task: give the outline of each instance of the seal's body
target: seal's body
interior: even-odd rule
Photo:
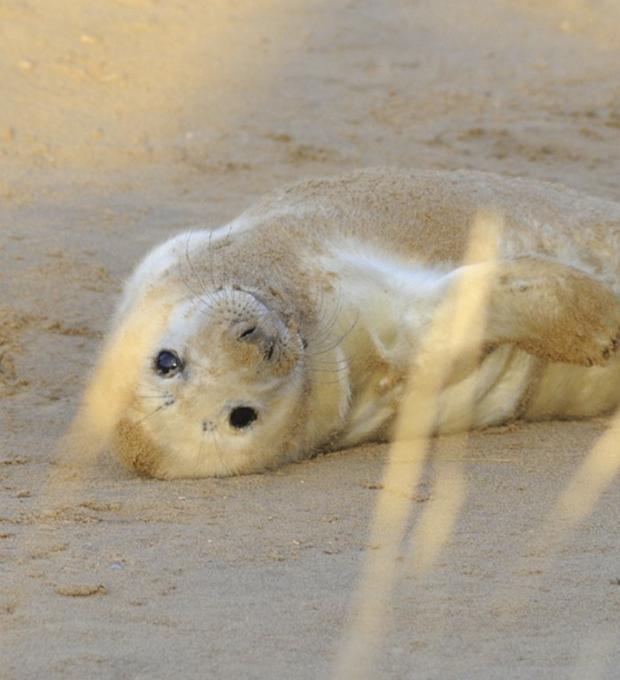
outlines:
[[[153,250],[131,276],[85,403],[91,419],[106,408],[105,436],[128,465],[156,477],[219,476],[257,471],[307,456],[312,452],[389,438],[404,391],[417,389],[406,381],[412,364],[420,370],[435,359],[420,349],[438,309],[464,280],[472,296],[480,285],[488,291],[482,328],[461,340],[457,355],[443,381],[433,429],[439,433],[503,423],[518,416],[530,419],[586,416],[608,411],[620,402],[620,360],[614,357],[620,325],[620,205],[555,187],[472,172],[403,172],[379,169],[355,172],[335,179],[311,180],[274,193],[222,229],[181,234]],[[470,235],[475,230],[489,246],[466,260]],[[435,358],[450,341],[448,331],[434,335]]]

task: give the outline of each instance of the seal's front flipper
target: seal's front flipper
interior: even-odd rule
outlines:
[[[561,362],[586,366],[603,365],[620,343],[620,303],[613,293],[598,280],[576,268],[555,262],[525,257],[511,261],[499,261],[487,275],[481,270],[483,280],[491,276],[486,329],[484,336],[487,348],[508,342],[535,356],[550,362]],[[490,269],[485,263],[471,266]]]

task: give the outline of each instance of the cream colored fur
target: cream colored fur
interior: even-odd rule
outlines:
[[[181,234],[153,250],[131,276],[78,419],[80,432],[95,433],[99,444],[110,444],[129,466],[158,477],[228,475],[263,470],[327,449],[388,438],[404,392],[417,387],[406,380],[411,364],[423,370],[455,347],[449,332],[436,331],[431,352],[420,349],[440,307],[450,319],[451,293],[463,284],[465,301],[481,287],[489,291],[485,319],[460,339],[439,399],[435,431],[442,432],[502,423],[515,418],[581,417],[609,411],[620,402],[620,360],[615,356],[620,326],[620,205],[548,185],[472,172],[406,172],[378,169],[297,184],[268,196],[229,225],[216,230]],[[470,235],[477,228],[488,247],[464,264]],[[164,376],[158,368],[162,350],[179,357],[180,369]]]

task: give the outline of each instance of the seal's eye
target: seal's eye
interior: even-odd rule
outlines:
[[[154,367],[157,373],[163,377],[169,378],[177,374],[183,367],[183,363],[177,353],[171,350],[161,350],[157,356],[154,363]]]
[[[233,409],[229,416],[229,422],[232,427],[236,429],[245,429],[258,419],[258,413],[252,407],[241,406]]]

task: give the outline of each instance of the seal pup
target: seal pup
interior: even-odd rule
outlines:
[[[620,402],[620,360],[614,355],[620,335],[620,205],[555,186],[477,172],[405,171],[372,168],[333,178],[309,180],[272,193],[223,228],[179,234],[151,251],[130,277],[76,422],[100,446],[110,446],[131,469],[160,478],[222,476],[261,471],[323,451],[389,438],[402,396],[417,385],[406,385],[409,367],[433,360],[417,351],[439,307],[465,276],[470,291],[483,284],[489,290],[484,328],[464,340],[442,386],[434,428],[437,434],[501,424],[518,417],[529,419],[584,417],[609,411]],[[463,263],[470,236],[476,225],[497,255]],[[451,339],[440,334],[435,343],[437,352]]]

